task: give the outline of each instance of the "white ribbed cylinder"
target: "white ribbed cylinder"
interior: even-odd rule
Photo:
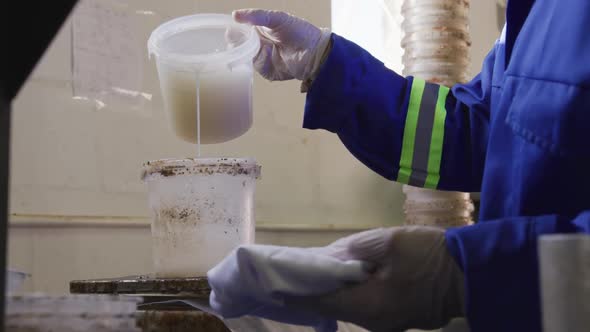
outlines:
[[[469,1],[461,0],[405,0],[402,9],[403,20],[402,29],[405,34],[401,43],[405,53],[403,58],[404,70],[403,74],[416,76],[431,82],[451,86],[458,82],[464,82],[468,80],[468,69],[470,64],[469,49],[471,45],[469,30]]]
[[[466,82],[468,78],[468,69],[470,64],[469,49],[471,45],[469,30],[469,0],[405,0],[402,9],[404,36],[401,43],[404,50],[403,63],[405,76],[415,76],[434,83],[451,86],[459,82]],[[404,185],[404,192],[406,196],[404,207],[407,224],[428,225],[432,226],[449,227],[466,225],[472,223],[472,213],[474,208],[468,193],[433,191]]]

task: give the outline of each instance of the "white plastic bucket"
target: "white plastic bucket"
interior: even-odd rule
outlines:
[[[153,31],[148,41],[148,53],[155,56],[163,99],[172,128],[178,137],[188,142],[208,144],[225,142],[245,134],[252,125],[253,119],[252,111],[253,59],[260,49],[260,40],[254,28],[250,26],[236,23],[231,16],[219,14],[199,14],[177,18],[163,24]],[[197,125],[197,110],[200,115],[200,124]]]
[[[163,160],[150,162],[145,165],[143,178],[148,187],[149,205],[152,212],[152,231],[154,267],[156,275],[163,278],[203,276],[235,248],[240,245],[254,243],[254,196],[256,179],[260,176],[261,167],[253,159],[217,158],[199,159]]]

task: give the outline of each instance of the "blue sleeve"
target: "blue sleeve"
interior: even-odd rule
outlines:
[[[310,129],[323,129],[336,133],[353,155],[371,169],[388,179],[417,186],[445,190],[480,191],[488,132],[491,76],[495,55],[493,50],[486,60],[482,73],[469,83],[456,85],[451,89],[410,77],[405,78],[386,68],[383,63],[355,44],[337,35],[332,35],[332,49],[307,95],[303,127]]]
[[[473,331],[483,332],[512,331],[541,331],[540,286],[537,250],[537,240],[541,235],[559,233],[590,233],[590,210],[573,217],[551,215],[532,217],[519,217],[487,222],[465,227],[448,230],[446,234],[447,244],[449,250],[465,273],[466,301],[466,315]]]

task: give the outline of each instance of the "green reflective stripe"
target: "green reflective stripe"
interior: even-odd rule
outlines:
[[[446,100],[450,90],[448,87],[440,86],[438,97],[436,105],[434,124],[433,126],[428,163],[428,174],[425,183],[425,188],[437,189],[440,178],[440,170],[443,150],[443,146],[446,116],[447,114],[445,106]]]
[[[397,181],[403,183],[408,183],[410,178],[411,173],[417,124],[419,112],[425,85],[425,80],[414,78],[412,85],[408,109],[406,119],[402,144],[402,149],[400,159],[400,168],[398,174]]]

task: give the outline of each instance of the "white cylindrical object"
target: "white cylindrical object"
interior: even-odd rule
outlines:
[[[255,182],[259,177],[261,168],[253,159],[219,158],[202,159],[162,160],[147,163],[144,168],[144,179],[148,186],[149,204],[153,216],[152,225],[153,255],[155,272],[158,277],[190,277],[203,276],[237,246],[254,243],[254,202]]]
[[[543,327],[544,332],[584,332],[590,330],[590,235],[551,235],[541,236],[539,243],[539,257],[540,279],[542,305]]]
[[[405,0],[402,10],[404,18],[402,26],[405,34],[402,40],[402,46],[405,52],[403,57],[404,69],[403,74],[419,77],[431,82],[450,86],[458,82],[468,81],[467,71],[470,64],[469,51],[471,43],[468,18],[469,2],[454,0]]]
[[[171,126],[178,137],[192,143],[197,143],[197,105],[200,109],[200,143],[207,144],[226,142],[242,135],[250,129],[253,123],[252,100],[253,78],[253,59],[260,47],[259,37],[253,27],[236,23],[230,15],[210,14],[200,14],[174,19],[159,26],[152,34],[148,42],[149,53],[155,55],[162,94]],[[197,92],[201,103],[197,104]]]
[[[429,82],[449,86],[468,80],[467,72],[470,64],[469,51],[471,43],[469,31],[469,0],[405,0],[402,9],[404,20],[402,27],[405,34],[401,44],[404,49],[403,63],[404,67],[403,75],[419,77]],[[405,186],[406,201],[404,207],[406,215],[406,224],[445,227],[454,227],[467,225],[472,223],[472,214],[474,207],[467,193],[451,192],[444,192]],[[456,320],[442,331],[470,331],[467,323],[463,320]]]
[[[80,295],[54,296],[39,294],[29,294],[20,296],[7,296],[6,301],[6,330],[13,332],[84,332],[88,331],[99,332],[137,332],[141,331],[136,327],[136,315],[137,305],[142,299],[134,297],[124,297],[105,295]]]
[[[471,43],[469,31],[469,1],[459,0],[405,0],[402,9],[403,20],[402,27],[405,34],[402,40],[404,69],[403,74],[409,76],[415,76],[430,82],[450,86],[468,79],[467,71],[470,64],[469,51]],[[404,207],[407,224],[452,227],[466,225],[472,223],[472,213],[474,209],[468,193],[448,192],[442,192],[405,186],[406,201]]]
[[[469,194],[467,193],[458,192],[427,190],[420,188],[409,186],[404,186],[402,190],[406,197],[413,201],[422,202],[429,202],[435,200],[469,200]]]
[[[468,225],[472,223],[472,214],[474,210],[474,206],[467,193],[455,192],[447,192],[424,189],[408,186],[404,186],[403,190],[406,195],[406,199],[404,203],[405,221],[407,225],[419,225],[445,227],[446,228]]]

